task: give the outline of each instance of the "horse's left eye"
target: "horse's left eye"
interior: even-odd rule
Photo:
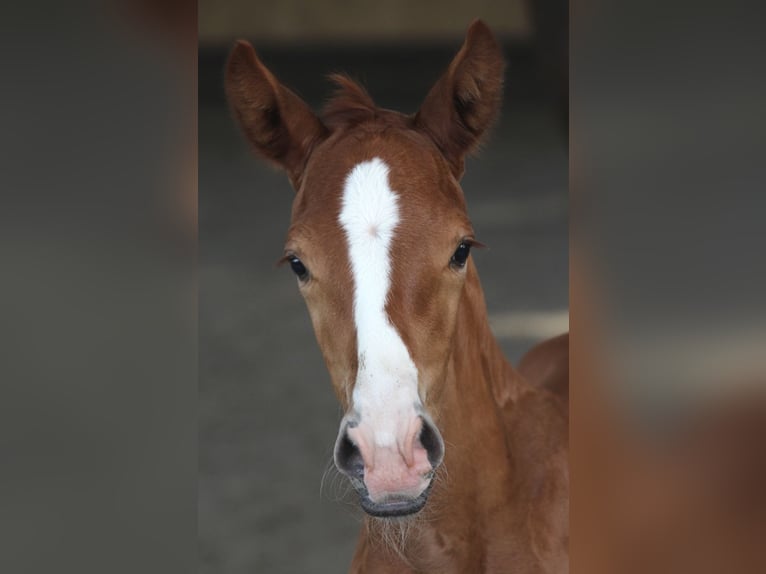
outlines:
[[[461,268],[465,266],[467,260],[470,253],[470,244],[465,242],[461,242],[452,256],[450,262],[454,267]]]

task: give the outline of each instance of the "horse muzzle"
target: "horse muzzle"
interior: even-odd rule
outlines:
[[[420,511],[425,505],[431,488],[434,472],[443,460],[444,444],[439,431],[426,415],[418,415],[411,420],[396,425],[397,433],[395,440],[391,439],[391,433],[376,434],[373,426],[352,417],[344,418],[335,448],[334,458],[337,468],[349,478],[360,497],[360,505],[365,512],[376,517],[391,517],[411,515]]]

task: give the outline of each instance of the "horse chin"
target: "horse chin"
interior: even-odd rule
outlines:
[[[372,501],[365,487],[357,488],[360,498],[360,506],[367,514],[376,518],[397,518],[413,516],[422,510],[426,504],[430,491],[432,483],[430,483],[421,494],[414,498],[410,497],[389,497],[385,500],[381,502],[376,502]]]

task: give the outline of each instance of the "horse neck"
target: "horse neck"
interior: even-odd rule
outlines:
[[[445,400],[459,403],[459,412],[463,412],[470,406],[481,409],[493,405],[497,406],[513,399],[523,382],[505,358],[490,328],[484,296],[476,269],[472,264],[467,270],[466,282],[458,310],[457,323],[451,351]]]
[[[466,282],[458,311],[457,324],[447,371],[444,392],[439,406],[440,418],[439,425],[447,444],[445,464],[449,475],[457,481],[479,480],[482,474],[475,471],[481,463],[500,467],[509,459],[506,426],[503,410],[525,390],[527,385],[506,360],[490,328],[482,288],[475,268],[472,263],[467,270]],[[492,461],[481,459],[481,457],[495,457]]]

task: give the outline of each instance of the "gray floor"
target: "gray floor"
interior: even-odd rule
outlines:
[[[199,527],[201,572],[236,574],[249,573],[345,572],[351,557],[361,516],[352,503],[339,500],[344,484],[329,478],[320,494],[320,482],[329,463],[341,413],[313,335],[309,319],[291,272],[273,265],[281,255],[293,194],[284,176],[252,158],[223,106],[212,103],[201,107],[199,121],[200,161],[200,300]],[[508,100],[500,122],[480,158],[469,162],[463,185],[478,238],[491,248],[474,252],[492,317],[508,357],[514,362],[532,343],[559,327],[568,307],[567,164],[565,145],[556,116],[529,98],[523,101]],[[410,112],[424,93],[410,94],[399,90],[396,96]]]

